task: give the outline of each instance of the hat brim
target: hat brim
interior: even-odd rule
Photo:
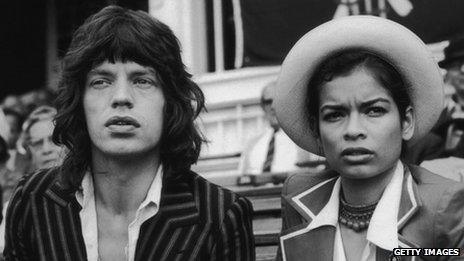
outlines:
[[[322,62],[333,54],[346,50],[355,49],[364,50],[375,54],[391,64],[402,76],[411,99],[415,118],[415,127],[413,136],[407,143],[411,145],[428,133],[438,119],[443,108],[443,80],[436,62],[424,43],[410,30],[399,24],[389,20],[372,16],[349,16],[330,21],[319,26],[304,35],[293,47],[283,62],[275,89],[274,106],[278,120],[282,128],[295,143],[307,151],[323,156],[323,152],[318,149],[316,136],[310,128],[305,101],[307,94],[308,83],[315,71]]]

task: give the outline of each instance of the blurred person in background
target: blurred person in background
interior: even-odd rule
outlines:
[[[9,171],[6,166],[6,163],[9,157],[8,148],[6,143],[4,139],[0,135],[0,178],[1,178],[9,172]],[[3,205],[3,184],[0,184],[0,213],[1,213]],[[1,223],[3,219],[3,215],[1,215],[0,218],[0,223]],[[0,234],[0,237],[5,236],[2,234]]]
[[[38,107],[44,105],[50,106],[52,105],[56,95],[52,90],[45,88],[41,88],[39,89],[33,90],[19,96],[19,99],[23,105],[27,114],[29,114]]]
[[[23,125],[23,129],[20,138],[22,147],[30,154],[31,160],[28,172],[31,172],[40,169],[49,168],[59,166],[62,162],[64,152],[62,147],[55,144],[52,140],[52,136],[54,128],[54,118],[57,113],[56,109],[52,107],[44,105],[37,108],[28,116]]]
[[[25,172],[25,167],[29,164],[24,163],[28,161],[22,154],[18,153],[17,146],[16,147],[21,131],[21,127],[25,118],[21,112],[20,106],[13,106],[11,107],[5,107],[3,110],[8,130],[5,136],[5,139],[8,145],[8,150],[10,157],[7,163],[7,167],[10,171],[14,172],[16,171],[21,172]]]
[[[436,128],[436,132],[440,134],[445,140],[445,149],[450,156],[457,154],[462,154],[462,152],[456,151],[457,145],[462,141],[464,130],[464,48],[464,36],[450,40],[449,45],[444,50],[444,59],[438,63],[440,67],[446,70],[445,78],[445,82],[454,87],[455,92],[450,99],[446,101],[446,107]]]
[[[9,131],[7,139],[7,144],[9,149],[11,150],[15,150],[16,148],[16,143],[18,139],[21,132],[21,127],[23,123],[24,117],[18,112],[14,110],[9,108],[5,108],[4,110],[3,108],[4,115],[9,127]]]
[[[18,148],[16,164],[18,166],[13,170],[9,171],[3,178],[3,183],[4,189],[3,193],[4,201],[8,201],[20,178],[26,174],[34,171],[38,169],[48,168],[60,165],[64,156],[63,148],[52,142],[52,136],[54,128],[53,119],[57,113],[55,108],[48,106],[41,106],[31,113],[24,122],[22,131],[18,140]]]
[[[318,162],[323,161],[323,158],[307,152],[299,148],[281,129],[276,117],[274,109],[272,108],[273,96],[273,88],[277,82],[273,81],[265,86],[262,91],[260,102],[261,107],[264,113],[266,127],[262,133],[254,137],[248,141],[246,147],[243,149],[239,166],[239,174],[259,175],[268,172],[290,172],[300,170],[299,163],[306,163],[309,161]]]
[[[453,87],[455,91],[451,98],[445,101],[445,108],[433,132],[441,137],[442,141],[442,150],[438,158],[426,161],[421,164],[425,168],[457,181],[464,181],[464,35],[450,40],[449,44],[444,50],[444,59],[439,62],[439,66],[446,70],[445,78],[445,82]]]
[[[9,150],[10,157],[7,163],[8,170],[14,171],[18,168],[21,172],[23,170],[22,168],[23,158],[18,153],[16,145],[21,132],[21,127],[25,118],[18,112],[10,108],[3,109],[4,113],[8,126],[8,132],[6,138],[6,140]]]
[[[20,97],[17,95],[7,95],[3,100],[1,106],[4,109],[9,109],[14,111],[18,113],[24,117],[24,116],[28,114],[24,105],[25,104],[22,104]]]

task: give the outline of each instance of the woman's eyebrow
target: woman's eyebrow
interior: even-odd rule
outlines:
[[[338,104],[329,104],[321,106],[320,110],[321,112],[325,110],[341,110],[345,109],[345,106]]]
[[[379,97],[380,98],[377,98],[361,103],[361,108],[363,108],[371,106],[374,104],[379,103],[377,102],[386,103],[390,104],[390,101],[388,99]]]

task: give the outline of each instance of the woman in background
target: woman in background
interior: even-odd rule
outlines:
[[[63,154],[62,147],[61,147],[52,142],[52,134],[54,129],[54,125],[53,121],[56,114],[56,109],[52,107],[44,105],[37,108],[28,116],[23,125],[22,132],[20,138],[20,143],[25,150],[31,155],[31,164],[28,171],[33,171],[37,169],[47,168],[61,165]]]
[[[326,158],[331,170],[319,175],[296,175],[289,178],[284,185],[282,204],[283,225],[280,241],[280,257],[286,260],[350,260],[390,260],[394,248],[402,247],[443,248],[464,248],[464,186],[434,174],[420,167],[404,164],[400,159],[407,146],[411,146],[428,132],[437,119],[442,109],[443,95],[441,76],[425,45],[412,32],[393,22],[381,18],[365,16],[353,16],[334,20],[322,25],[305,35],[292,49],[283,64],[276,89],[275,107],[278,119],[283,129],[299,146]],[[450,257],[431,257],[431,260],[448,260]]]

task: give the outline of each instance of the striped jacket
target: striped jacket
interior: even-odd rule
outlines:
[[[252,226],[252,206],[248,200],[209,182],[192,171],[174,180],[164,178],[159,212],[142,224],[136,247],[135,261],[162,260],[255,260]],[[26,176],[20,181],[9,204],[6,220],[6,244],[4,252],[6,260],[77,261],[87,260],[85,246],[81,230],[79,212],[81,208],[75,198],[74,192],[65,190],[56,179],[60,171],[53,169]]]

